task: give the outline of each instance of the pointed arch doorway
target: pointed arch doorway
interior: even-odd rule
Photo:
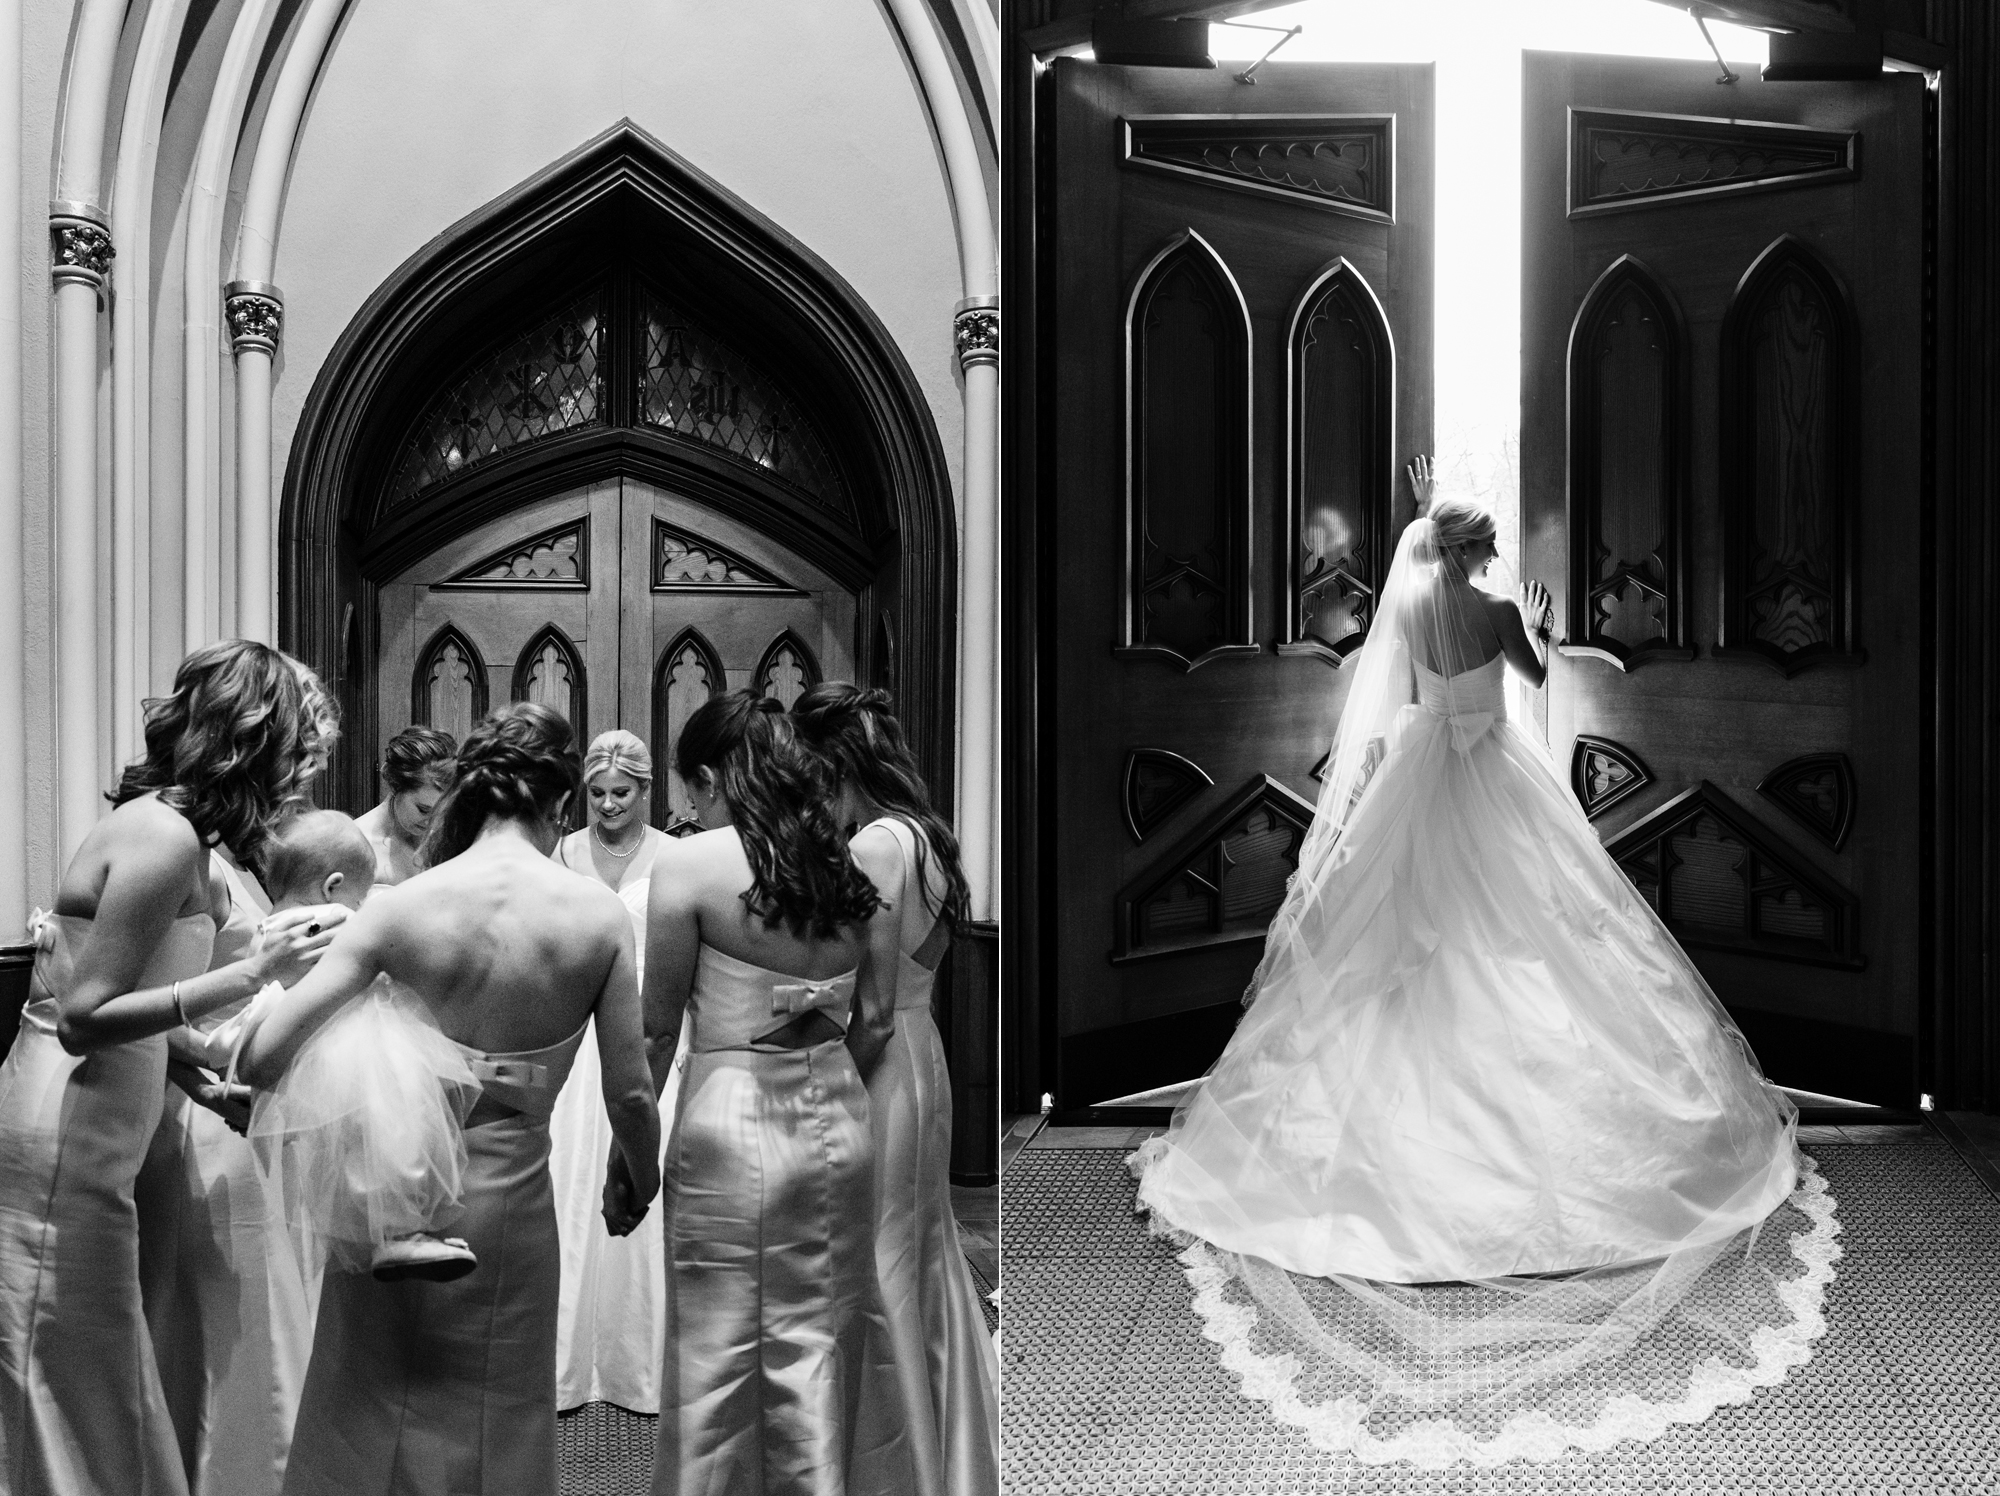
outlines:
[[[942,451],[923,395],[896,346],[860,297],[801,244],[627,122],[440,236],[402,267],[359,312],[317,377],[293,444],[281,514],[281,640],[335,683],[347,719],[325,798],[350,810],[373,803],[380,743],[413,720],[458,730],[506,699],[541,699],[569,715],[584,738],[615,724],[646,737],[663,769],[681,721],[712,692],[748,685],[788,701],[816,678],[852,678],[890,688],[938,799],[950,801],[956,533]],[[663,772],[653,811],[663,828],[686,824],[685,796]]]

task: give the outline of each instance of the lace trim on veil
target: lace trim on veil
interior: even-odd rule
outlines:
[[[1676,1424],[1699,1424],[1722,1406],[1749,1402],[1758,1388],[1777,1385],[1812,1356],[1812,1343],[1827,1332],[1823,1301],[1841,1251],[1835,1201],[1812,1158],[1803,1156],[1799,1183],[1786,1202],[1810,1220],[1810,1228],[1789,1238],[1790,1253],[1804,1271],[1772,1288],[1792,1317],[1787,1323],[1758,1326],[1749,1336],[1750,1366],[1732,1366],[1712,1356],[1691,1368],[1684,1397],[1656,1402],[1626,1391],[1612,1395],[1589,1424],[1561,1423],[1541,1408],[1509,1416],[1491,1438],[1475,1438],[1447,1417],[1418,1417],[1389,1438],[1379,1438],[1366,1427],[1372,1409],[1358,1398],[1340,1397],[1318,1404],[1306,1402],[1297,1386],[1302,1370],[1298,1356],[1260,1353],[1252,1343],[1258,1307],[1226,1297],[1224,1290],[1235,1277],[1224,1252],[1172,1225],[1143,1205],[1150,1233],[1183,1248],[1177,1257],[1194,1292],[1193,1308],[1203,1322],[1203,1337],[1221,1347],[1221,1364],[1238,1378],[1241,1396],[1265,1404],[1279,1422],[1299,1428],[1314,1446],[1332,1453],[1348,1452],[1366,1466],[1406,1462],[1422,1469],[1441,1469],[1462,1463],[1491,1467],[1517,1458],[1540,1463],[1577,1451],[1601,1452],[1622,1441],[1651,1442]],[[1136,1178],[1166,1152],[1167,1136],[1152,1137],[1125,1161]]]

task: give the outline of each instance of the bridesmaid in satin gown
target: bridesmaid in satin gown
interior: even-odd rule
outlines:
[[[557,1347],[557,1407],[566,1410],[600,1400],[643,1415],[658,1413],[658,1379],[663,1351],[663,1259],[659,1217],[651,1214],[625,1238],[608,1235],[600,1213],[605,1160],[611,1140],[602,1103],[601,1076],[589,1043],[585,1044],[551,1118],[551,1176],[555,1193],[562,1261],[560,1316]],[[630,912],[641,958],[650,876],[664,834],[646,822],[655,768],[648,748],[635,734],[617,728],[594,738],[584,758],[583,777],[591,822],[559,844],[557,862],[614,890]],[[663,1124],[673,1111],[673,1079],[659,1100]]]
[[[227,895],[211,880],[208,848],[217,843],[252,851],[315,767],[323,748],[303,666],[263,644],[231,639],[197,650],[181,663],[170,695],[146,703],[145,755],[126,769],[109,815],[88,832],[63,877],[54,914],[38,919],[36,968],[19,1035],[0,1072],[0,1488],[15,1496],[180,1496],[188,1487],[141,1307],[135,1178],[163,1113],[169,1031],[248,998],[268,981],[295,981],[328,944],[345,911],[303,909],[268,919],[242,959],[210,971],[212,947]]]
[[[859,827],[849,849],[881,894],[882,906],[870,923],[867,961],[884,1012],[863,1015],[862,1025],[890,1031],[855,1047],[866,1080],[877,1163],[876,1254],[916,1473],[915,1490],[925,1496],[989,1496],[997,1490],[998,1365],[961,1248],[950,1193],[952,1098],[944,1050],[930,1008],[935,975],[969,899],[955,836],[935,810],[885,693],[831,681],[806,690],[791,710],[803,742],[822,760],[837,790],[836,820]]]
[[[278,1216],[267,1208],[250,1142],[237,1131],[248,1118],[248,1087],[225,1088],[180,1047],[184,1029],[170,1032],[166,1108],[137,1182],[142,1297],[164,1392],[181,1450],[191,1496],[275,1496],[280,1484],[312,1338],[312,1297]],[[225,967],[245,955],[271,905],[256,877],[219,846],[211,852],[211,878],[228,891],[228,912],[215,937],[210,969]],[[195,1022],[192,1032],[205,1033],[241,1009],[235,1002]]]
[[[738,690],[711,699],[688,719],[675,749],[704,832],[663,845],[655,863],[648,923],[647,1033],[656,1086],[664,1083],[684,1012],[692,1015],[690,1050],[668,1151],[662,1192],[667,1266],[667,1322],[655,1494],[741,1492],[770,1496],[902,1496],[915,1488],[874,1257],[874,1159],[867,1093],[844,1041],[867,924],[880,899],[848,854],[813,773],[776,701]],[[614,1159],[606,1196],[620,1193],[622,1165]]]
[[[420,870],[419,855],[434,811],[452,781],[457,744],[449,733],[426,725],[411,725],[394,734],[384,748],[379,772],[388,793],[380,803],[357,818],[356,824],[376,848],[377,865],[375,887],[387,887],[406,881]]]
[[[476,1271],[453,1282],[393,1281],[333,1270],[326,1273],[284,1491],[362,1496],[448,1492],[455,1496],[552,1496],[556,1489],[555,1363],[559,1254],[549,1162],[548,1116],[593,1017],[623,1191],[608,1229],[624,1233],[658,1188],[659,1127],[641,1028],[631,920],[617,895],[551,860],[580,768],[568,722],[546,707],[524,701],[491,713],[462,744],[455,783],[436,811],[426,849],[427,871],[371,898],[344,927],[313,973],[275,1003],[245,1037],[238,1071],[254,1085],[272,1085],[310,1034],[383,973],[426,1002],[442,1031],[464,1051],[484,1091],[465,1119],[466,1164],[461,1220],[438,1223],[465,1239],[479,1259]]]

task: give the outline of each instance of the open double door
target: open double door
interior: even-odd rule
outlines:
[[[1923,308],[1928,110],[1923,79],[1900,73],[1861,83],[1716,83],[1712,67],[1659,61],[1528,53],[1523,91],[1522,568],[1556,595],[1559,646],[1532,720],[1608,843],[1745,1027],[1773,1079],[1802,1089],[1903,1106],[1915,1101],[1920,962],[1927,408]],[[1296,857],[1372,600],[1412,505],[1402,468],[1431,445],[1433,70],[1423,65],[1271,64],[1251,91],[1229,75],[1062,60],[1043,77],[1040,418],[1047,459],[1037,498],[1054,566],[1042,617],[1055,642],[1040,684],[1044,770],[1043,1086],[1066,1112],[1198,1076],[1221,1049]]]

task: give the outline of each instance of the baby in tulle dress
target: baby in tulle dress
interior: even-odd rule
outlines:
[[[437,1229],[458,1212],[466,1158],[461,1122],[481,1089],[462,1053],[438,1028],[421,1000],[382,977],[352,1000],[306,1042],[274,1086],[254,1099],[249,1134],[268,1188],[290,1227],[308,1272],[326,1263],[386,1280],[412,1277],[444,1282],[473,1271],[478,1261],[465,1242]],[[352,818],[320,809],[286,821],[263,850],[264,881],[275,911],[331,903],[357,909],[373,887],[376,863],[374,847]],[[210,1059],[231,1072],[248,1032],[283,994],[274,983],[261,991],[241,1016],[218,1028],[209,1038]]]

